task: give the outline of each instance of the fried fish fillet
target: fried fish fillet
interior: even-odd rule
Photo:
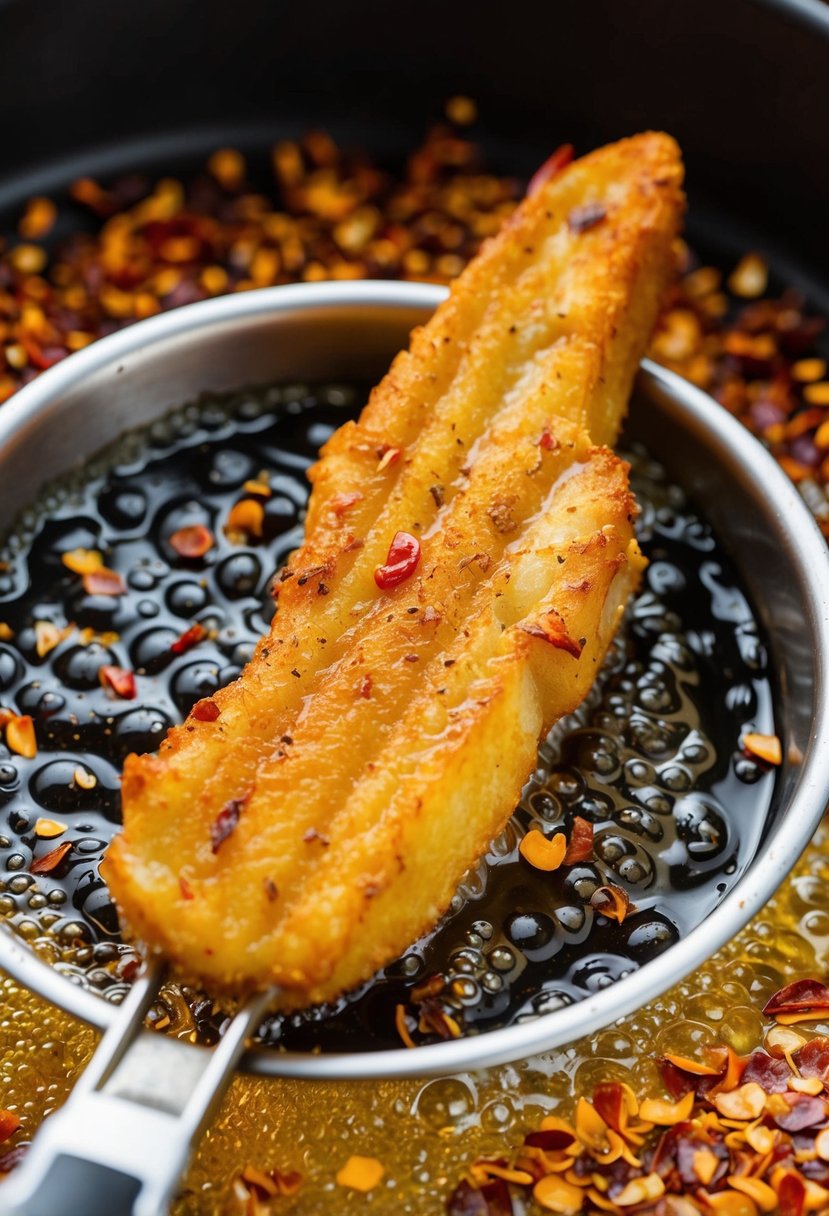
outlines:
[[[284,1010],[334,998],[395,956],[443,914],[462,875],[507,821],[533,763],[539,737],[587,693],[641,569],[626,466],[605,447],[618,434],[634,374],[653,326],[683,208],[681,160],[675,142],[663,134],[645,134],[600,150],[566,167],[521,206],[454,284],[450,296],[397,359],[358,419],[331,437],[314,469],[305,541],[280,577],[275,622],[240,678],[211,699],[215,707],[169,732],[157,755],[129,756],[123,778],[124,831],[111,844],[104,871],[122,914],[136,936],[212,986],[238,991],[277,985]],[[418,540],[418,567],[397,586],[381,590],[375,577],[398,531]]]

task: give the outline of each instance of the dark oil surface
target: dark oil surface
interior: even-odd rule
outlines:
[[[15,635],[0,645],[0,706],[34,718],[39,754],[28,761],[0,746],[0,912],[33,947],[72,979],[119,1001],[126,988],[135,954],[120,938],[116,914],[97,866],[120,821],[119,771],[128,752],[152,750],[192,705],[238,675],[273,613],[270,579],[301,538],[307,469],[327,435],[363,405],[361,388],[287,386],[201,401],[122,441],[76,476],[47,489],[0,551],[0,619]],[[642,452],[631,453],[634,486],[641,507],[640,540],[651,565],[612,652],[585,705],[553,730],[509,826],[462,885],[442,924],[361,989],[332,1006],[265,1023],[261,1038],[274,1045],[341,1050],[398,1045],[394,1008],[410,1000],[409,989],[438,972],[447,983],[439,999],[468,1033],[500,1026],[566,1005],[610,984],[667,949],[713,910],[749,863],[760,842],[774,779],[741,753],[744,730],[774,731],[765,646],[732,565],[682,494]],[[578,815],[594,823],[594,858],[549,874],[534,870],[518,855],[518,841],[532,822],[549,831]],[[161,1027],[211,1041],[226,1015],[208,997],[170,983],[153,1014]],[[270,484],[263,543],[248,547],[228,541],[222,527],[246,480],[265,472]],[[78,547],[97,549],[128,584],[122,597],[89,596],[60,555]],[[620,925],[593,912],[589,898],[605,882],[625,887],[635,908]],[[168,543],[175,530],[202,522],[217,541],[203,560],[182,560]],[[137,698],[117,701],[101,687],[98,669],[108,663],[136,671]],[[39,658],[33,625],[40,621],[76,627],[57,648]],[[53,873],[30,875],[31,862],[66,840],[74,846]],[[196,621],[207,627],[209,637],[179,656],[170,647]],[[57,840],[37,840],[33,828],[40,815],[69,825]]]

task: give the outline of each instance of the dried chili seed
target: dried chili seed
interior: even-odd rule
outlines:
[[[579,1187],[561,1177],[557,1174],[549,1174],[538,1181],[535,1185],[533,1191],[533,1196],[537,1204],[545,1210],[559,1213],[563,1216],[574,1216],[582,1210],[585,1199],[584,1191]]]
[[[37,754],[37,746],[33,718],[29,715],[18,715],[10,718],[6,725],[6,744],[11,752],[28,759],[33,759]]]
[[[337,1184],[344,1187],[366,1193],[374,1189],[381,1181],[385,1173],[385,1169],[377,1159],[356,1155],[352,1155],[337,1172],[336,1177]]]
[[[421,547],[417,538],[406,532],[400,531],[395,534],[390,545],[385,563],[375,569],[374,576],[375,582],[381,590],[388,590],[400,585],[411,577],[417,568],[421,555]]]
[[[44,657],[57,647],[71,632],[73,627],[60,628],[51,622],[43,621],[36,621],[34,625],[35,633],[35,649],[39,657]]]
[[[104,688],[111,692],[119,699],[130,700],[135,698],[137,693],[135,677],[132,671],[113,665],[104,665],[98,671],[99,681]]]
[[[527,832],[520,842],[519,851],[522,857],[532,866],[536,869],[549,872],[558,869],[564,860],[567,848],[566,836],[560,832],[549,839],[540,831],[534,828]]]
[[[229,539],[235,542],[238,537],[249,537],[255,539],[261,539],[263,533],[264,519],[264,507],[258,499],[246,497],[232,507],[228,515],[224,530]]]
[[[714,1099],[714,1103],[719,1113],[725,1118],[750,1120],[758,1118],[765,1106],[766,1098],[764,1090],[754,1082],[749,1082],[733,1090],[717,1094]]]
[[[677,1102],[673,1103],[657,1099],[646,1099],[640,1104],[639,1115],[642,1120],[663,1126],[671,1126],[684,1122],[690,1117],[694,1104],[694,1095],[692,1091]]]
[[[206,526],[198,524],[185,527],[174,532],[169,539],[170,545],[178,556],[188,559],[198,559],[204,556],[214,545],[214,537],[211,531]]]
[[[771,765],[780,765],[782,761],[782,746],[779,738],[775,735],[767,735],[749,731],[742,739],[742,744],[746,751]]]
[[[68,830],[68,825],[59,821],[43,817],[39,817],[36,821],[34,827],[35,835],[40,838],[45,839],[55,838]]]
[[[103,556],[99,551],[82,548],[77,548],[61,554],[61,560],[64,566],[74,573],[81,575],[92,573],[102,568],[103,564]]]
[[[73,847],[72,841],[62,843],[41,858],[33,861],[30,867],[30,873],[35,875],[50,873],[56,869]]]

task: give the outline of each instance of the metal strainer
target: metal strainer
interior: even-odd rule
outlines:
[[[829,563],[825,543],[793,486],[762,447],[705,395],[670,373],[646,363],[639,377],[629,428],[699,504],[739,570],[768,637],[777,690],[775,720],[785,750],[759,847],[751,863],[721,903],[681,940],[631,974],[579,1001],[513,1025],[410,1051],[292,1052],[245,1047],[267,1007],[267,994],[252,1000],[235,1016],[215,1049],[194,1047],[142,1028],[163,979],[161,964],[150,964],[120,1007],[106,1002],[53,969],[4,927],[0,933],[0,965],[40,995],[107,1033],[66,1106],[44,1124],[21,1170],[0,1189],[0,1211],[28,1216],[117,1216],[122,1213],[153,1216],[164,1209],[193,1145],[238,1065],[263,1075],[315,1078],[365,1078],[446,1074],[526,1057],[597,1030],[655,997],[694,968],[741,928],[786,877],[818,824],[829,787],[829,737],[825,692],[829,631]],[[7,528],[38,485],[83,461],[126,429],[143,425],[202,392],[297,379],[377,380],[410,332],[444,297],[443,289],[424,285],[367,282],[288,286],[211,300],[142,322],[79,353],[25,388],[0,411],[0,472],[4,484],[0,528]]]

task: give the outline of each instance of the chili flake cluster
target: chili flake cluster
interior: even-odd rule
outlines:
[[[829,1210],[829,1037],[807,1037],[789,1028],[792,1023],[826,1019],[829,1009],[829,989],[818,980],[801,980],[787,986],[768,1000],[763,1012],[776,1021],[766,1034],[765,1047],[741,1058],[729,1047],[709,1048],[701,1060],[667,1054],[660,1060],[665,1096],[639,1098],[627,1084],[609,1081],[596,1086],[590,1101],[580,1096],[572,1121],[548,1115],[510,1157],[475,1160],[446,1203],[449,1216],[515,1216],[530,1192],[539,1209],[561,1214],[652,1212],[657,1216],[713,1216],[759,1216],[760,1212],[794,1216]]]
[[[282,283],[331,279],[398,278],[447,282],[458,274],[486,237],[496,232],[523,192],[519,182],[481,171],[476,145],[461,134],[456,120],[470,121],[475,109],[449,105],[456,122],[435,126],[398,178],[381,171],[361,152],[345,153],[323,132],[313,132],[299,142],[283,141],[272,149],[270,171],[261,181],[238,150],[222,149],[211,157],[204,172],[186,183],[170,177],[153,183],[140,175],[125,176],[108,187],[86,177],[72,184],[70,204],[81,223],[92,219],[97,229],[90,234],[79,232],[54,249],[49,239],[59,214],[52,199],[32,199],[18,225],[18,237],[0,245],[0,400],[72,352],[132,322],[195,300]]]
[[[682,272],[671,291],[652,342],[651,356],[709,393],[767,446],[780,465],[798,486],[825,534],[829,538],[829,413],[829,377],[826,360],[818,352],[817,343],[825,329],[825,319],[811,313],[801,292],[788,287],[779,294],[769,294],[770,271],[764,256],[748,252],[728,276],[719,268],[698,264],[686,246],[681,249]]]

